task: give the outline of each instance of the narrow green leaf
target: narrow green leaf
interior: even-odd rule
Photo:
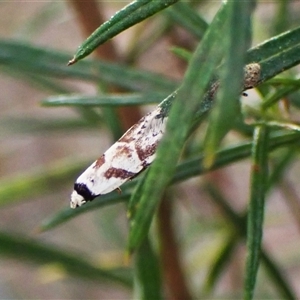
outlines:
[[[281,273],[280,270],[276,264],[269,256],[266,251],[262,249],[261,254],[262,261],[268,272],[270,277],[273,281],[276,289],[281,293],[282,297],[289,299],[296,299],[292,288],[288,283],[285,278]],[[222,210],[224,214],[231,223],[235,228],[237,233],[244,239],[245,239],[247,235],[246,224],[246,218],[242,217],[233,210],[229,204],[229,202],[222,197],[220,197],[220,193],[218,193],[218,197],[210,197],[218,206]],[[214,192],[217,190],[213,189],[212,191]],[[205,187],[210,187],[209,185]],[[210,192],[212,190],[207,190]]]
[[[4,117],[0,119],[1,135],[9,135],[17,132],[22,134],[26,133],[30,133],[34,132],[35,135],[56,132],[60,132],[63,130],[66,132],[79,132],[88,128],[90,130],[98,130],[98,126],[97,128],[87,120],[77,118],[67,119],[52,119],[48,120],[44,118],[43,119],[23,117]],[[98,124],[103,122],[98,118]]]
[[[283,31],[288,29],[291,18],[290,17],[291,11],[289,10],[290,6],[290,1],[288,0],[284,0],[276,3],[276,17],[275,17],[272,25],[271,26],[273,35],[275,35]]]
[[[250,156],[251,152],[252,142],[246,142],[241,144],[234,146],[227,147],[218,151],[216,155],[216,159],[212,166],[208,169],[203,167],[203,160],[204,158],[202,154],[200,157],[188,160],[182,163],[177,167],[176,172],[173,178],[172,183],[180,182],[188,179],[195,176],[198,176],[206,172],[217,169],[235,162]],[[276,133],[270,137],[268,146],[270,151],[282,147],[292,145],[298,145],[300,135],[297,133],[292,133]]]
[[[92,108],[88,107],[79,107],[75,109],[78,112],[82,119],[84,119],[91,124],[95,126],[98,126],[102,124],[104,117],[101,116],[99,112]]]
[[[297,147],[292,147],[292,146],[287,149],[285,153],[282,154],[282,151],[279,156],[278,154],[278,158],[275,162],[275,165],[269,177],[268,186],[268,190],[269,190],[277,184],[278,184],[285,174],[292,162],[294,162],[295,157],[297,152]]]
[[[260,63],[261,69],[261,74],[260,83],[264,82],[269,79],[284,71],[285,71],[300,63],[300,44],[298,44],[285,50],[281,50],[275,55],[269,58],[264,60]]]
[[[192,56],[192,52],[189,51],[185,49],[178,47],[172,47],[170,50],[176,55],[181,58],[188,62],[191,58]]]
[[[102,110],[103,118],[112,136],[114,141],[117,141],[124,133],[124,129],[122,125],[120,120],[119,115],[116,109],[112,107],[103,107]]]
[[[161,280],[160,267],[157,255],[154,251],[152,246],[148,238],[146,238],[137,251],[135,255],[135,261],[134,294],[134,298],[143,300],[154,299],[156,300],[163,299],[162,294],[162,284]]]
[[[63,14],[63,3],[54,1],[49,1],[32,15],[30,18],[26,18],[22,24],[22,26],[18,26],[11,34],[15,37],[22,39],[32,40],[38,36],[39,34],[43,34],[44,30],[49,26],[51,26],[51,24],[55,18],[61,18]]]
[[[164,191],[175,171],[176,164],[180,154],[184,142],[189,132],[192,118],[200,104],[201,99],[210,80],[216,66],[220,61],[221,56],[223,52],[219,45],[222,40],[222,25],[226,19],[227,12],[225,4],[215,17],[212,23],[201,43],[196,50],[191,60],[182,85],[172,106],[167,124],[166,132],[157,150],[157,157],[148,173],[147,180],[143,185],[142,196],[138,208],[134,217],[130,222],[130,229],[128,245],[129,253],[138,247],[147,234],[151,223],[152,218],[158,203]],[[186,105],[186,99],[188,99],[188,105]]]
[[[253,297],[261,252],[261,246],[263,230],[264,202],[267,189],[268,167],[267,145],[268,141],[268,128],[264,125],[258,125],[254,131],[253,145],[251,181],[251,192],[248,212],[247,231],[247,250],[246,273],[244,293],[244,299],[249,300],[253,299]]]
[[[289,30],[283,33],[273,37],[252,48],[248,50],[247,57],[247,63],[260,62],[290,48],[297,46],[300,42],[300,26],[292,30]]]
[[[144,54],[155,45],[163,38],[167,35],[172,27],[171,21],[164,17],[161,13],[155,20],[151,20],[151,17],[147,20],[140,26],[136,28],[136,33],[128,43],[127,47],[127,51],[125,61],[131,65],[135,65],[139,60],[143,54]]]
[[[7,66],[1,65],[0,71],[7,76],[8,75],[16,79],[21,80],[28,83],[32,86],[36,88],[38,88],[44,91],[49,91],[52,93],[58,93],[62,94],[64,93],[68,93],[71,91],[66,86],[61,83],[60,83],[54,78],[45,77],[38,74],[33,74],[33,73],[28,76],[28,74],[24,72],[19,72],[21,71],[10,67],[9,65]],[[1,47],[0,50],[1,52]]]
[[[286,276],[280,272],[280,271],[276,265],[276,264],[265,251],[261,250],[261,258],[265,268],[267,271],[270,277],[273,281],[275,286],[282,296],[282,299],[296,300],[297,299],[296,295],[291,287],[286,280]]]
[[[236,246],[238,242],[238,238],[236,235],[232,235],[227,238],[224,243],[223,247],[217,255],[209,269],[208,273],[204,287],[205,293],[209,293],[212,291],[225,268],[229,263],[231,258],[234,254],[234,249]]]
[[[252,10],[255,2],[251,1],[241,2],[243,1],[229,1],[228,4],[229,8],[228,21],[224,26],[227,26],[226,33],[229,37],[224,45],[225,51],[225,61],[222,67],[222,71],[220,79],[220,89],[218,92],[214,107],[209,119],[209,123],[204,143],[204,153],[206,157],[204,163],[207,168],[212,164],[215,157],[215,152],[221,141],[227,132],[232,128],[234,120],[240,113],[240,104],[239,100],[244,81],[243,79],[244,75],[243,67],[245,63],[246,51],[248,49],[250,38],[250,19]]]
[[[135,214],[138,209],[139,203],[141,198],[143,194],[143,188],[144,184],[147,179],[147,175],[149,174],[149,168],[145,173],[143,177],[140,179],[136,185],[135,189],[133,192],[127,207],[127,216],[129,220],[133,220],[135,216]]]
[[[266,251],[262,249],[261,252],[261,258],[264,265],[267,270],[270,277],[273,280],[275,288],[279,291],[284,298],[289,299],[296,299],[292,287],[288,283],[285,278],[283,274],[281,274],[280,270],[276,264],[269,256]],[[238,233],[244,238],[246,238],[246,229],[245,231],[246,226],[245,217],[244,219],[244,223],[242,227],[240,221],[240,216],[228,205],[225,206],[221,205],[220,207],[224,213],[224,214],[233,225]],[[228,209],[224,210],[225,207],[228,206],[229,210]],[[216,198],[210,198],[214,200]]]
[[[165,11],[167,15],[169,15],[172,20],[179,24],[189,32],[199,39],[201,39],[203,36],[208,27],[208,25],[204,19],[187,3],[183,2],[179,2],[173,5]]]
[[[44,194],[48,192],[53,192],[53,186],[55,186],[57,190],[59,187],[63,187],[74,178],[74,174],[79,173],[87,162],[79,161],[69,160],[56,163],[49,167],[33,171],[27,174],[21,174],[12,178],[5,178],[0,181],[0,206],[11,204]]]
[[[140,94],[134,93],[130,94],[126,93],[127,94],[111,94],[92,96],[79,94],[65,95],[52,96],[47,98],[42,101],[42,105],[47,106],[89,106],[93,107],[102,106],[122,106],[145,105],[158,103],[168,95],[160,93],[152,93]]]
[[[78,78],[85,80],[97,82],[101,80],[107,83],[111,83],[132,90],[157,91],[170,92],[176,88],[176,83],[160,75],[133,69],[119,65],[106,62],[87,60],[71,68],[67,68],[64,63],[68,59],[68,54],[61,52],[35,47],[22,42],[2,40],[0,40],[0,65],[5,66],[5,70],[9,68],[18,72],[33,74],[33,76],[51,76],[57,78]],[[300,41],[300,27],[266,41],[262,44],[248,51],[247,58],[247,62],[260,62],[267,59],[265,66],[272,66],[266,70],[270,70],[263,76],[265,80],[274,76],[279,72],[291,67],[299,62],[298,49],[294,51],[293,59],[287,61],[280,56],[282,51],[290,48],[290,52]],[[277,55],[277,61],[268,60],[274,55]],[[280,64],[274,72],[273,67],[276,62]],[[281,53],[278,58],[278,53]],[[264,74],[267,72],[263,70]]]
[[[70,64],[74,63],[80,59],[83,58],[92,52],[100,45],[110,39],[115,35],[126,29],[125,24],[123,29],[121,26],[121,30],[115,26],[122,24],[127,17],[134,13],[141,8],[146,4],[152,0],[141,0],[139,1],[134,1],[129,4],[119,11],[107,21],[104,23],[91,34],[82,45],[79,46],[75,54],[73,59],[68,63]],[[133,25],[134,24],[130,24],[127,28]]]
[[[57,246],[54,247],[49,245],[43,244],[32,239],[26,238],[20,235],[14,235],[3,232],[0,232],[0,255],[3,256],[8,257],[26,262],[34,262],[40,265],[53,265],[60,268],[58,269],[67,275],[75,276],[83,279],[104,282],[102,281],[120,284],[126,287],[132,287],[131,273],[127,271],[124,277],[124,270],[107,270],[96,267],[90,262],[83,259],[81,254],[72,253],[57,249]]]
[[[135,91],[151,91],[155,90],[157,92],[161,91],[170,93],[177,87],[177,83],[173,80],[169,79],[162,75],[135,69],[116,63],[110,63],[99,60],[86,60],[79,63],[70,68],[65,65],[66,60],[71,56],[67,53],[34,46],[18,41],[0,40],[0,67],[4,65],[6,71],[8,67],[16,72],[31,74],[38,75],[43,77],[48,76],[58,79],[62,78],[79,79],[94,82],[98,84],[101,81]]]
[[[73,64],[79,60],[82,59],[91,53],[99,46],[107,41],[121,32],[138,23],[148,18],[158,12],[179,1],[180,0],[164,0],[160,1],[144,0],[138,0],[133,2],[118,12],[108,21],[103,24],[92,33],[82,44],[78,49],[73,58],[69,63],[69,65]]]
[[[9,68],[19,72],[32,74],[35,76],[51,76],[57,78],[71,78],[97,82],[102,79],[105,82],[133,90],[139,91],[141,90],[170,92],[176,88],[176,82],[160,75],[142,71],[111,63],[91,60],[87,60],[71,68],[65,67],[65,62],[68,58],[69,54],[62,52],[32,46],[23,42],[17,41],[0,40],[0,65],[5,66],[5,70]],[[285,50],[290,48],[290,50],[300,42],[300,27],[293,30],[274,37],[249,50],[247,54],[247,62],[260,62],[269,58]],[[280,67],[275,69],[279,72],[283,68],[285,70],[290,67],[299,62],[298,55],[293,55],[294,62],[289,60],[287,62],[279,56],[278,60]],[[269,79],[278,73],[269,73],[265,79]],[[296,49],[295,54],[300,53]],[[268,64],[272,67],[272,61]]]
[[[299,63],[300,61],[299,57],[300,39],[299,37],[300,27],[297,28],[283,33],[270,39],[255,47],[249,50],[247,56],[247,62],[260,62],[262,71],[261,78],[261,83],[292,67]]]
[[[273,105],[288,95],[295,92],[300,89],[300,84],[299,86],[300,81],[300,79],[298,85],[294,85],[286,87],[280,88],[282,89],[277,89],[274,93],[266,98],[262,104],[262,109],[266,109],[271,106]]]
[[[289,86],[300,86],[300,81],[299,79],[291,78],[282,77],[278,77],[276,78],[275,78],[268,80],[267,85],[272,85],[276,86],[280,85]]]
[[[51,216],[44,220],[41,225],[40,224],[36,231],[41,232],[46,231],[52,229],[57,226],[64,223],[73,218],[79,215],[108,205],[112,205],[129,200],[130,196],[130,192],[124,191],[119,194],[117,192],[104,195],[100,197],[95,201],[89,202],[82,206],[75,209],[66,208]]]
[[[91,211],[95,209],[121,202],[125,202],[131,197],[128,209],[129,219],[133,218],[137,208],[141,193],[142,182],[137,184],[140,181],[146,181],[142,174],[138,178],[125,184],[122,189],[124,191],[120,194],[113,192],[109,194],[100,196],[95,200],[75,209],[64,209],[45,220],[38,229],[40,231],[44,231],[49,230],[83,213]],[[250,156],[252,144],[251,142],[246,142],[236,146],[232,146],[222,149],[217,152],[216,159],[210,170],[203,168],[203,156],[186,161],[182,163],[176,168],[176,172],[171,182],[173,184],[186,180],[193,177],[201,175],[211,170],[214,170],[246,158]],[[269,151],[292,144],[299,142],[300,133],[281,133],[270,136],[269,145]],[[131,196],[130,190],[132,187],[136,187],[135,193]]]
[[[232,222],[237,225],[240,231],[239,233],[241,233],[246,232],[246,228],[244,223],[243,222],[244,218],[242,217],[233,210],[229,204],[230,203],[222,194],[216,187],[211,184],[208,183],[204,186],[204,190],[209,194],[211,198],[214,202]]]

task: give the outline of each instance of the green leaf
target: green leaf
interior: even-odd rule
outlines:
[[[49,91],[52,93],[68,93],[71,91],[67,87],[60,83],[54,78],[54,79],[47,77],[42,76],[38,74],[30,74],[30,76],[26,73],[10,67],[9,65],[5,67],[2,63],[0,70],[3,74],[8,75],[16,79],[24,81],[28,83],[35,88],[41,89],[41,90],[45,91]],[[0,50],[1,52],[1,47]]]
[[[160,270],[159,260],[149,240],[146,238],[135,254],[135,261],[134,294],[134,298],[143,300],[154,299],[156,300],[163,299],[162,294],[162,286]]]
[[[142,60],[142,55],[147,53],[147,51],[157,44],[169,32],[172,25],[170,21],[166,18],[159,14],[155,20],[151,20],[151,18],[136,28],[135,34],[132,38],[128,43],[127,51],[126,56],[126,63],[131,64],[129,65],[134,65],[138,62],[141,57]]]
[[[147,234],[150,226],[153,215],[160,199],[164,191],[175,171],[176,164],[180,154],[184,142],[187,137],[195,111],[200,104],[201,99],[210,80],[216,66],[220,61],[223,51],[219,45],[222,40],[222,31],[220,28],[227,16],[226,5],[219,12],[212,23],[201,44],[196,50],[191,60],[182,85],[172,106],[167,124],[166,132],[157,150],[157,157],[147,175],[147,179],[143,185],[142,196],[135,214],[134,219],[130,220],[130,229],[128,245],[129,252],[132,252],[135,248],[139,246]],[[188,99],[188,105],[186,105],[186,99]]]
[[[114,141],[116,141],[123,135],[124,131],[123,127],[120,120],[118,113],[116,109],[111,107],[102,107],[102,111],[103,119],[104,119],[107,126],[110,131]]]
[[[49,217],[45,220],[42,223],[37,229],[38,232],[41,232],[49,230],[61,224],[66,222],[71,219],[79,215],[108,205],[112,205],[129,200],[131,194],[127,191],[123,191],[122,193],[116,193],[118,192],[103,195],[96,200],[95,201],[86,203],[86,204],[75,209],[72,209],[68,207]]]
[[[244,239],[247,237],[246,222],[246,218],[242,217],[233,210],[230,205],[230,201],[226,200],[217,190],[210,185],[206,185],[205,187],[212,197],[210,197],[218,206],[224,214],[224,215],[228,220],[235,228],[237,233]],[[266,268],[271,279],[273,280],[275,288],[281,293],[282,297],[289,299],[296,299],[292,287],[288,283],[276,264],[269,256],[266,251],[262,249],[261,252],[261,257],[265,267]]]
[[[143,177],[138,181],[132,194],[130,198],[130,200],[127,207],[127,216],[129,220],[133,220],[134,218],[139,205],[140,200],[143,194],[143,188],[144,184],[147,179],[147,176],[149,172],[149,168],[145,173]]]
[[[135,213],[141,196],[141,189],[146,176],[140,175],[139,177],[125,184],[122,189],[123,190],[121,194],[114,192],[98,197],[95,200],[75,209],[64,209],[53,215],[43,222],[39,228],[39,231],[44,231],[49,230],[79,215],[105,206],[127,201],[131,197],[128,208],[128,215],[130,219],[134,218]],[[250,156],[252,144],[251,142],[246,142],[238,145],[227,147],[218,151],[216,156],[216,160],[209,170],[203,167],[203,156],[185,161],[178,166],[177,166],[175,175],[172,179],[171,184],[178,183],[193,177],[202,175],[211,170],[214,170],[246,158]],[[270,137],[269,144],[269,151],[282,147],[297,143],[299,141],[300,133],[277,133]],[[129,192],[132,187],[136,188],[135,192],[133,195]]]
[[[91,53],[99,46],[126,29],[148,18],[158,12],[179,1],[180,0],[163,0],[159,1],[145,0],[138,0],[133,2],[115,14],[111,19],[104,23],[91,34],[86,40],[78,49],[73,58],[69,63],[69,65],[73,64],[79,60],[82,59]]]
[[[276,86],[280,85],[287,86],[300,86],[300,80],[298,79],[282,77],[279,77],[271,79],[265,84],[268,85],[272,85]]]
[[[80,214],[108,205],[111,205],[128,200],[131,195],[128,191],[135,185],[137,189],[130,199],[128,210],[129,218],[133,218],[133,217],[138,206],[138,202],[141,196],[141,188],[146,176],[140,177],[124,185],[122,194],[112,193],[105,195],[103,195],[92,202],[85,204],[85,205],[74,210],[68,209],[63,210],[45,220],[41,226],[40,231],[48,230],[75,217]],[[250,141],[239,145],[225,148],[217,152],[216,160],[209,170],[204,168],[203,167],[203,156],[186,161],[182,163],[177,167],[176,172],[172,180],[172,184],[186,180],[193,177],[201,175],[211,170],[214,170],[246,158],[250,156],[252,144]],[[269,146],[269,152],[279,147],[289,146],[289,144],[293,144],[299,140],[299,133],[287,133],[281,134],[276,134],[270,137]]]
[[[229,37],[224,46],[225,50],[225,61],[222,67],[222,71],[220,79],[220,86],[214,106],[214,108],[211,113],[204,143],[204,153],[206,157],[204,164],[207,168],[212,164],[215,157],[215,152],[221,141],[225,135],[232,127],[236,118],[240,113],[240,103],[239,101],[240,95],[244,82],[243,78],[244,74],[243,68],[245,63],[246,51],[248,47],[250,38],[249,32],[250,28],[250,19],[254,1],[248,1],[244,2],[238,1],[228,1],[229,18],[228,22],[224,24],[226,33]]]
[[[261,83],[273,77],[282,72],[287,70],[300,63],[300,54],[299,56],[300,48],[300,44],[298,44],[285,50],[281,50],[275,55],[261,62],[261,76],[260,81]]]
[[[298,83],[296,86],[296,84],[291,86],[284,87],[280,89],[277,89],[276,92],[273,93],[264,99],[264,101],[262,104],[262,109],[266,109],[271,106],[273,105],[288,95],[300,89],[300,80],[295,80],[299,82]]]
[[[265,268],[268,273],[270,277],[273,281],[275,286],[279,291],[284,299],[295,300],[297,299],[295,294],[292,288],[288,283],[283,273],[282,274],[276,265],[276,264],[265,251],[261,251],[261,258]]]
[[[276,9],[276,16],[274,19],[272,26],[272,31],[274,35],[278,33],[288,29],[290,27],[288,26],[291,20],[290,16],[291,12],[290,9],[289,11],[290,5],[289,0],[284,0],[276,3],[277,8]]]
[[[130,288],[132,285],[131,275],[127,269],[124,277],[124,269],[107,270],[96,267],[94,263],[88,261],[83,259],[81,254],[70,253],[49,245],[43,244],[32,239],[26,238],[20,235],[14,235],[3,232],[0,232],[0,255],[3,256],[27,262],[34,262],[39,265],[56,267],[61,273],[71,276],[75,276],[83,279],[110,283],[117,283]]]
[[[192,56],[192,52],[189,51],[183,48],[177,47],[172,47],[170,50],[176,55],[180,58],[181,58],[188,62],[191,58]]]
[[[260,67],[260,75],[259,79],[255,81],[254,87],[264,82],[282,72],[300,63],[300,57],[299,53],[300,45],[300,27],[299,27],[291,31],[288,31],[272,38],[255,47],[248,50],[246,58],[246,63],[259,63]],[[203,104],[195,116],[195,123],[196,125],[198,120],[203,118],[203,114],[209,110],[213,105],[211,97],[207,97],[207,99],[204,99]]]
[[[253,146],[251,180],[251,195],[248,212],[247,233],[247,250],[246,273],[244,292],[244,299],[249,300],[253,299],[253,297],[261,252],[261,246],[263,230],[263,223],[264,209],[265,195],[267,190],[268,168],[267,144],[268,142],[268,128],[264,125],[260,125],[255,128],[253,142]]]
[[[203,36],[208,27],[208,25],[204,19],[195,11],[195,8],[193,8],[187,3],[183,2],[179,2],[173,5],[165,11],[167,15],[169,15],[171,19],[180,25],[184,28],[190,33],[192,34],[200,40]]]
[[[287,50],[296,46],[300,43],[300,26],[292,30],[289,30],[283,33],[273,37],[250,49],[247,54],[247,63],[257,62],[261,62],[279,53]]]
[[[297,147],[295,147],[289,146],[283,154],[281,150],[280,155],[278,155],[278,159],[276,159],[274,164],[275,164],[272,172],[269,177],[268,186],[268,190],[275,186],[279,183],[286,173],[290,166],[294,160],[297,153]],[[274,158],[273,161],[274,163]]]
[[[79,161],[69,160],[56,163],[49,167],[36,170],[26,174],[21,174],[12,178],[5,178],[0,181],[0,207],[4,205],[12,204],[44,194],[48,192],[53,192],[53,186],[55,186],[56,190],[60,187],[64,187],[67,182],[71,182],[74,178],[74,174],[79,173],[87,162]]]
[[[234,254],[234,248],[236,247],[238,240],[237,236],[233,235],[227,238],[224,243],[223,247],[217,255],[217,256],[214,260],[212,265],[210,266],[204,287],[205,293],[209,293],[212,291],[221,275],[221,274],[224,270],[224,269],[229,263],[231,258]]]
[[[178,86],[176,82],[161,75],[149,72],[134,69],[129,67],[114,63],[110,63],[99,60],[85,60],[75,65],[71,68],[67,67],[65,63],[69,57],[69,54],[40,47],[33,46],[19,41],[0,40],[0,67],[5,66],[4,72],[8,68],[16,72],[28,74],[43,77],[47,76],[59,79],[63,78],[76,79],[97,83],[101,81],[135,91],[142,91],[171,92]]]
[[[245,233],[246,231],[246,227],[244,223],[243,224],[244,218],[238,214],[233,210],[229,204],[230,203],[222,194],[216,187],[211,184],[207,183],[204,187],[204,189],[209,195],[214,202],[221,210],[234,224],[238,225],[239,231],[239,233]]]
[[[88,106],[92,107],[103,106],[110,106],[108,107],[117,106],[121,106],[144,105],[158,103],[167,95],[160,93],[151,93],[141,94],[133,93],[131,94],[127,93],[125,94],[110,94],[93,96],[77,94],[52,96],[47,98],[42,101],[42,105],[47,106]]]
[[[95,128],[95,125],[88,120],[84,120],[83,118],[61,119],[56,118],[48,120],[44,118],[35,118],[33,117],[29,119],[28,117],[5,117],[0,120],[1,133],[2,135],[6,134],[9,135],[13,134],[17,132],[22,134],[29,133],[34,133],[36,135],[45,133],[50,134],[54,132],[61,132],[63,130],[68,133],[69,132],[79,132],[88,128],[90,130],[98,130],[98,127]],[[101,117],[98,117],[98,124],[102,123]]]
[[[102,124],[102,119],[106,119],[105,118],[101,116],[99,112],[92,108],[88,107],[79,107],[81,108],[76,108],[77,111],[80,115],[82,119],[86,119],[87,121],[95,126]]]

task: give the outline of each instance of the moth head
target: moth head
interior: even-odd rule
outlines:
[[[71,199],[70,204],[71,208],[75,208],[84,204],[88,201],[92,201],[97,195],[93,194],[86,184],[84,183],[78,183],[77,181],[74,185],[74,189],[71,195]]]
[[[78,194],[76,190],[74,190],[71,195],[70,206],[70,207],[74,209],[75,208],[84,204],[85,202],[86,204],[86,201],[82,195]]]

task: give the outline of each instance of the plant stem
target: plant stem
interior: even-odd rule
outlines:
[[[169,298],[175,300],[180,300],[184,299],[187,300],[192,299],[185,282],[184,274],[183,273],[181,263],[179,259],[180,255],[173,228],[172,223],[173,202],[169,201],[164,197],[159,206],[158,213],[158,230],[160,237],[160,248],[162,263],[164,277],[166,286],[169,293]]]

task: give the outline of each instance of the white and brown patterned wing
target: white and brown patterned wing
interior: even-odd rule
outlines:
[[[133,126],[95,162],[89,167],[79,176],[74,185],[74,190],[71,196],[71,207],[74,208],[83,204],[88,201],[92,201],[96,197],[111,192],[119,187],[128,180],[134,177],[149,165],[154,159],[157,146],[163,135],[167,118],[163,118],[161,114],[161,108],[159,107],[145,116],[137,123]]]

